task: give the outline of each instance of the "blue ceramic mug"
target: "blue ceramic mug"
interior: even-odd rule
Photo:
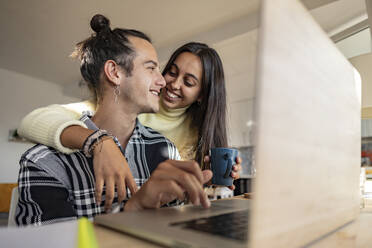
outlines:
[[[238,150],[230,148],[212,148],[211,151],[210,155],[211,169],[213,173],[212,182],[212,184],[217,185],[231,186],[233,183],[233,179],[230,175],[232,170],[233,165],[237,164],[236,163],[236,159],[238,155]]]

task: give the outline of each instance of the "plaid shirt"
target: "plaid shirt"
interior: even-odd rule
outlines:
[[[90,218],[98,214],[104,213],[105,189],[103,192],[102,203],[97,205],[95,199],[95,182],[92,158],[85,157],[81,151],[70,154],[63,154],[53,148],[38,144],[27,151],[22,155],[20,162],[20,168],[18,181],[19,199],[16,212],[16,223],[19,225],[40,225],[74,219],[84,216]],[[137,119],[135,129],[124,151],[116,138],[115,141],[127,159],[132,174],[138,187],[140,187],[147,181],[151,174],[156,168],[158,164],[168,159],[180,159],[178,151],[174,145],[162,135],[150,128],[143,126]],[[98,129],[87,115],[81,118],[90,129]],[[117,199],[117,192],[115,192],[115,196],[113,207],[118,206]],[[122,211],[125,201],[120,206]],[[127,188],[127,194],[130,198],[130,193]]]

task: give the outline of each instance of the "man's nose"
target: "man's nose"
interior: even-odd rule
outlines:
[[[164,78],[160,72],[159,73],[158,77],[156,81],[156,85],[160,86],[161,88],[165,87],[166,83],[165,79]]]

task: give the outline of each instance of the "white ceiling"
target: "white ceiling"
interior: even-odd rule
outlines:
[[[154,1],[138,0],[134,1],[126,0],[81,0],[77,1],[69,0],[16,0],[12,1],[0,0],[0,67],[62,85],[76,84],[80,79],[80,73],[76,62],[71,62],[68,56],[77,42],[85,38],[90,34],[89,21],[94,14],[101,13],[110,18],[113,27],[124,27],[142,30],[151,36],[158,51],[160,60],[165,61],[172,50],[186,41],[195,40],[206,42],[214,46],[221,55],[230,84],[250,77],[250,73],[246,68],[252,68],[253,59],[255,51],[245,45],[254,40],[256,35],[251,31],[257,23],[256,14],[257,0],[205,0],[201,1],[193,0],[185,1],[163,0]],[[315,8],[310,12],[318,22],[327,32],[333,30],[354,18],[366,14],[366,10],[364,0],[302,0],[310,9]],[[237,90],[236,95],[243,91]],[[330,4],[317,7],[330,2]]]
[[[0,68],[12,70],[60,84],[65,84],[79,79],[78,67],[67,58],[76,43],[87,37],[91,32],[89,25],[91,17],[97,13],[101,13],[110,18],[113,27],[127,27],[141,30],[149,34],[152,38],[156,47],[160,49],[175,42],[186,39],[194,34],[199,34],[223,24],[236,20],[245,15],[249,15],[252,10],[252,5],[256,1],[234,0],[234,4],[225,0],[217,0],[199,1],[195,0],[181,1],[168,0],[154,1],[138,0],[134,1],[126,0],[111,0],[107,1],[93,0],[31,0],[18,0],[12,1],[0,0]]]
[[[336,29],[346,23],[354,19],[367,14],[366,9],[365,0],[339,0],[330,4],[322,6],[318,8],[311,10],[311,14],[315,19],[322,27],[326,32],[330,32]]]

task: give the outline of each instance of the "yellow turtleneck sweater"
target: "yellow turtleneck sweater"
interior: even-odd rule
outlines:
[[[52,105],[42,108],[36,109],[23,118],[17,132],[22,136],[37,143],[53,147],[64,153],[71,153],[75,151],[65,147],[60,143],[60,136],[64,128],[73,125],[79,125],[86,128],[84,123],[78,120],[84,110],[93,112],[95,109],[94,104],[88,101],[64,105]],[[139,119],[143,125],[150,127],[162,134],[174,143],[178,149],[183,160],[195,159],[195,155],[193,149],[197,144],[198,137],[197,130],[189,128],[191,120],[187,117],[186,112],[187,107],[175,110],[167,109],[160,103],[160,111],[155,114],[140,114]]]
[[[154,114],[143,114],[139,115],[139,119],[142,124],[149,127],[159,132],[169,139],[175,144],[179,151],[182,159],[187,160],[194,159],[195,157],[194,148],[197,144],[198,139],[198,135],[197,130],[191,128],[191,119],[187,116],[186,111],[188,107],[177,109],[168,109],[160,103],[160,108],[158,113]]]

